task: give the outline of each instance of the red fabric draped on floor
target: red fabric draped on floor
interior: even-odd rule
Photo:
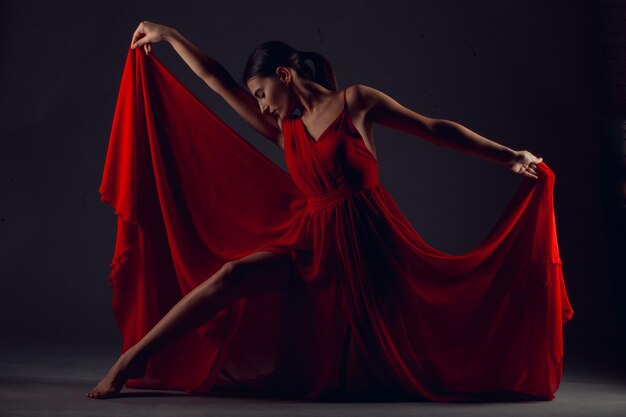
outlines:
[[[166,346],[150,359],[145,377],[126,381],[129,388],[177,389],[195,393],[222,390],[248,391],[315,399],[364,393],[370,396],[406,396],[436,401],[511,398],[553,399],[561,380],[563,352],[562,326],[574,314],[566,293],[558,247],[553,204],[554,174],[545,163],[539,164],[539,180],[523,179],[515,196],[482,244],[463,255],[448,255],[425,243],[378,180],[378,164],[344,109],[316,142],[299,118],[282,119],[288,174],[240,136],[190,93],[153,55],[146,55],[138,48],[127,53],[100,190],[102,200],[112,205],[118,218],[117,240],[109,278],[113,291],[113,311],[123,339],[122,352],[138,342],[178,300],[218,270],[224,263],[263,249],[290,255],[294,265],[290,287],[285,292],[257,295],[233,301],[209,321]]]

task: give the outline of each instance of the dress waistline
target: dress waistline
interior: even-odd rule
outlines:
[[[357,192],[372,189],[381,185],[379,183],[364,187],[352,188],[345,189],[315,197],[309,197],[307,200],[307,206],[309,209],[316,210],[332,207],[342,201],[349,196]]]

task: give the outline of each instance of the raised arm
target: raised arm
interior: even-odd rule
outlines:
[[[225,68],[218,62],[203,52],[176,30],[170,27],[146,21],[142,21],[134,32],[131,43],[131,48],[144,47],[146,54],[151,52],[151,43],[162,41],[170,43],[175,50],[196,75],[202,79],[208,86],[218,94],[248,123],[262,135],[282,148],[283,144],[283,137],[280,125],[274,116],[262,113],[257,100],[251,93],[239,85]]]
[[[490,140],[451,120],[430,118],[417,113],[400,104],[392,98],[378,90],[364,85],[359,85],[359,92],[362,101],[367,108],[365,117],[371,122],[395,129],[426,140],[437,145],[453,148],[464,153],[480,157],[505,166],[513,172],[532,178],[538,178],[535,165],[541,162],[543,158],[538,158],[526,150],[516,151],[501,144]]]

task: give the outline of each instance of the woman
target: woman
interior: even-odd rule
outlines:
[[[243,77],[249,91],[242,88],[218,62],[206,55],[174,29],[143,20],[132,35],[131,49],[141,48],[150,55],[152,43],[167,41],[197,75],[234,108],[240,116],[265,137],[287,152],[302,152],[304,148],[329,161],[326,167],[318,166],[317,175],[326,175],[325,169],[338,161],[340,156],[354,160],[333,165],[336,177],[318,178],[313,191],[308,174],[292,163],[290,167],[297,185],[310,191],[308,219],[317,219],[315,213],[341,209],[341,204],[361,204],[362,210],[368,204],[364,192],[384,193],[377,181],[377,165],[373,128],[376,123],[495,162],[529,179],[538,179],[542,159],[525,150],[516,151],[487,139],[452,121],[425,117],[408,109],[380,91],[364,85],[353,85],[339,92],[329,63],[320,54],[299,52],[280,42],[269,42],[262,45],[250,56]],[[93,398],[109,398],[117,395],[128,379],[142,376],[151,357],[169,342],[212,318],[231,301],[258,294],[284,291],[289,284],[295,266],[302,276],[311,273],[294,258],[293,252],[267,249],[225,262],[223,267],[187,294],[137,343],[122,354],[106,375],[86,396]],[[371,323],[359,315],[362,302],[372,311],[390,303],[390,297],[403,297],[394,291],[411,292],[410,271],[418,267],[415,258],[381,253],[382,247],[367,246],[362,237],[387,232],[380,223],[367,230],[352,245],[364,245],[347,249],[332,260],[345,276],[358,276],[358,283],[345,281],[341,284],[343,304],[351,312],[342,333],[354,351],[359,350],[364,357],[362,364],[394,368],[381,357],[389,358],[388,350],[391,345],[402,352],[404,370],[373,370],[369,378],[374,382],[370,387],[382,386],[405,391],[435,399],[427,389],[419,389],[417,381],[409,382],[416,374],[419,366],[409,364],[409,356],[416,354],[415,346],[399,346],[406,342],[390,329],[385,343],[374,331]],[[345,260],[353,256],[378,260],[362,271]],[[413,321],[410,305],[397,303],[400,311]],[[359,376],[350,372],[350,386],[357,387]],[[315,63],[315,74],[304,62],[307,58]],[[382,283],[380,276],[399,277]],[[297,108],[302,113],[299,118],[290,117]],[[354,141],[346,142],[345,132],[350,132]],[[399,238],[392,247],[402,251]],[[308,143],[295,143],[297,135]],[[380,216],[359,218],[376,221]],[[398,269],[401,257],[405,269]],[[317,394],[325,390],[318,387]],[[399,284],[395,288],[389,282]]]

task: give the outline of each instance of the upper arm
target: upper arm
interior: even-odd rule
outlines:
[[[438,142],[438,136],[436,132],[436,125],[443,121],[440,119],[430,118],[413,111],[399,103],[391,97],[376,89],[363,85],[359,85],[359,91],[362,99],[367,107],[366,118],[369,122],[375,123],[401,131],[427,140],[433,142]]]
[[[283,136],[282,129],[277,118],[269,114],[265,115],[261,113],[257,99],[248,91],[239,85],[234,80],[230,82],[223,82],[216,86],[211,86],[243,119],[262,135],[282,148],[283,146]]]

